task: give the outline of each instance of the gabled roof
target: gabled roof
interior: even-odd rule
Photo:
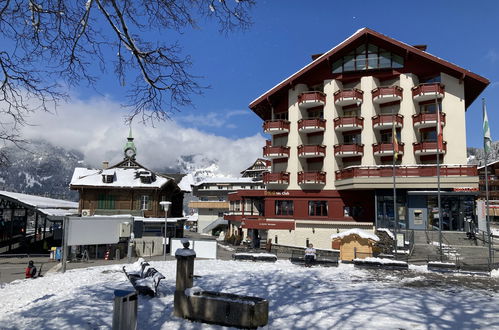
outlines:
[[[115,178],[113,182],[109,183],[103,183],[102,176],[104,170],[100,169],[92,169],[77,167],[74,171],[70,184],[71,188],[83,187],[122,188],[153,188],[158,189],[164,186],[170,179],[156,174],[156,180],[150,183],[145,183],[141,181],[139,173],[142,172],[151,172],[147,169],[143,168],[123,168],[115,167],[111,168],[115,171]]]
[[[404,53],[406,56],[411,55],[430,61],[441,67],[443,71],[465,82],[466,108],[472,103],[489,83],[489,80],[468,70],[462,68],[456,65],[426,52],[417,47],[412,46],[389,37],[368,28],[362,28],[339,44],[317,58],[310,63],[269,90],[251,102],[249,106],[252,110],[256,112],[257,107],[270,102],[271,97],[296,83],[302,76],[326,65],[333,77],[330,65],[333,61],[333,57],[339,57],[353,44],[361,38],[368,38],[370,42],[388,44]]]
[[[49,216],[62,216],[72,214],[77,214],[78,204],[79,203],[70,201],[55,199],[44,197],[12,192],[4,191],[0,191],[0,199],[4,199],[9,200],[15,203],[20,204],[30,209],[34,209],[39,212]]]

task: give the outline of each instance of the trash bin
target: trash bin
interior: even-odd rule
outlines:
[[[62,249],[61,247],[57,247],[55,251],[55,259],[58,261],[60,261],[62,257]]]
[[[114,302],[113,321],[112,330],[136,330],[137,326],[137,319],[138,297],[136,291],[116,290],[114,292]]]

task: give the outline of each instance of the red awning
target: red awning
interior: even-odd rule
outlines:
[[[293,230],[295,229],[295,225],[294,221],[277,221],[255,220],[246,220],[241,222],[242,226],[242,228],[253,229],[274,229]]]

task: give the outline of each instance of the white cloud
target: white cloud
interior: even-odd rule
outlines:
[[[118,162],[123,156],[122,149],[128,135],[128,129],[119,110],[119,104],[104,98],[98,98],[87,101],[74,100],[70,103],[61,105],[57,114],[35,113],[28,119],[33,126],[26,126],[23,130],[23,134],[26,139],[43,139],[57,146],[81,151],[84,155],[86,162],[99,167],[102,161]],[[251,165],[256,158],[261,157],[261,149],[265,141],[264,137],[259,134],[245,138],[233,139],[202,132],[195,128],[189,128],[173,121],[158,123],[155,127],[145,126],[141,124],[134,124],[132,128],[137,148],[137,160],[145,166],[152,168],[174,167],[181,156],[194,156],[194,160],[214,160],[218,164],[221,174],[239,175],[240,171]],[[208,113],[204,119],[217,117]],[[203,124],[210,125],[210,121],[205,120]]]
[[[499,60],[499,56],[498,52],[493,49],[490,49],[485,56],[485,58],[491,62],[491,63],[495,63]]]
[[[185,123],[186,125],[191,126],[202,128],[203,127],[226,128],[233,129],[238,126],[231,124],[232,117],[239,116],[245,116],[250,114],[250,111],[240,110],[233,110],[220,113],[216,112],[212,112],[204,113],[199,112],[195,114],[181,115],[176,117],[177,122]]]

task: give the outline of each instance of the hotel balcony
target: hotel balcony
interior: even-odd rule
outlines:
[[[431,127],[436,127],[437,125],[437,114],[435,113],[419,113],[421,114],[414,115],[412,116],[413,120],[413,126],[418,129],[422,128]],[[445,126],[446,121],[446,117],[445,113],[441,112],[440,113],[440,119],[442,126]]]
[[[402,128],[403,126],[403,115],[397,114],[394,115],[390,114],[383,114],[381,115],[377,115],[372,117],[372,121],[373,129],[389,129],[393,127],[394,124],[396,128]]]
[[[271,159],[274,159],[289,158],[289,155],[290,147],[286,146],[272,146],[266,145],[268,146],[263,147],[263,157]]]
[[[338,117],[334,119],[334,127],[335,131],[341,132],[362,129],[363,127],[364,118],[362,117]]]
[[[412,88],[412,93],[414,101],[421,102],[431,100],[435,100],[435,98],[443,98],[445,92],[443,84],[437,83],[431,83],[429,84],[421,84]]]
[[[266,172],[264,173],[263,174],[263,183],[269,185],[288,185],[289,183],[289,172],[272,173]]]
[[[305,92],[300,94],[298,97],[298,102],[299,106],[306,109],[315,107],[320,106],[324,106],[326,102],[326,94],[322,92],[316,91],[308,91],[310,92]]]
[[[387,87],[378,87],[372,90],[372,98],[374,103],[379,104],[387,103],[391,102],[400,101],[402,100],[402,94],[403,90],[401,87],[397,86],[391,86]]]
[[[303,158],[308,158],[325,157],[326,153],[326,146],[322,145],[301,145],[297,147],[298,149],[298,157]]]
[[[374,156],[392,156],[394,153],[393,143],[376,143],[372,145],[373,147],[373,152]],[[398,145],[398,155],[400,156],[404,154],[404,143],[399,142]]]
[[[413,143],[413,147],[415,155],[436,155],[437,153],[437,148],[439,154],[445,154],[446,152],[446,141],[443,141],[443,142],[442,146],[438,146],[438,144],[435,140],[430,142],[425,142]]]
[[[335,173],[336,180],[342,180],[358,178],[367,178],[369,179],[387,177],[393,177],[393,168],[390,166],[375,167],[363,166],[359,166],[337,171]],[[407,166],[395,166],[395,173],[396,177],[412,177],[416,180],[422,177],[433,177],[437,176],[437,165],[412,165]],[[454,176],[455,177],[462,177],[464,176],[477,177],[477,169],[476,165],[440,165],[440,175],[444,177]]]
[[[336,105],[341,106],[346,106],[356,104],[360,106],[361,103],[362,105],[363,99],[363,91],[358,89],[348,89],[344,90],[339,90],[334,93],[334,101]]]
[[[298,131],[301,133],[311,133],[315,132],[324,131],[326,126],[326,120],[324,119],[317,118],[315,119],[300,119],[298,122]]]
[[[364,146],[363,144],[359,145],[360,144],[338,144],[334,146],[334,152],[335,156],[340,157],[350,157],[363,156]]]
[[[264,122],[263,127],[264,133],[272,135],[277,134],[289,133],[290,127],[290,122],[286,120],[269,120]]]
[[[318,171],[320,172],[298,172],[298,184],[301,185],[324,185],[326,182],[326,172]]]

